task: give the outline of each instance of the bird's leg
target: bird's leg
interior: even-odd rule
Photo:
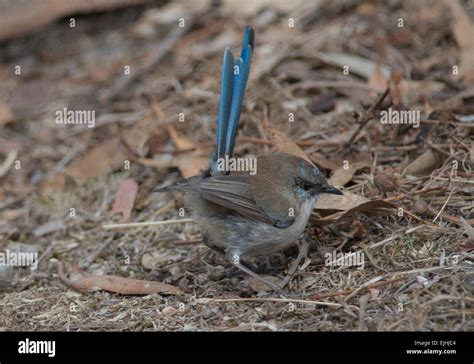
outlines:
[[[228,254],[228,258],[232,265],[233,265],[250,276],[263,283],[268,286],[281,296],[286,297],[286,295],[282,288],[277,285],[269,280],[262,277],[240,263],[240,255],[234,252],[235,253]]]
[[[202,234],[202,241],[204,245],[205,245],[212,250],[216,252],[225,256],[227,255],[225,249],[218,246],[212,243],[210,239],[207,234]],[[256,266],[250,262],[245,260],[244,259],[244,263],[247,265],[249,265],[254,269],[256,269]]]
[[[305,238],[304,238],[297,257],[296,259],[289,270],[287,275],[283,282],[282,287],[284,288],[289,282],[295,273],[302,259],[307,256],[307,254],[309,246],[309,241]]]
[[[225,250],[216,245],[212,243],[207,234],[202,233],[202,243],[211,249],[221,254],[225,255]]]

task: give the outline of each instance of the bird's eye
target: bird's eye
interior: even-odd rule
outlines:
[[[295,185],[300,188],[301,188],[306,191],[312,189],[313,185],[309,182],[300,178],[296,178],[295,181]]]

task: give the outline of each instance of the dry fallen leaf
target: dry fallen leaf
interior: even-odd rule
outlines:
[[[327,158],[322,154],[318,152],[314,152],[309,156],[312,161],[318,166],[332,171],[339,169],[340,163],[334,161]]]
[[[460,220],[460,224],[468,236],[470,240],[474,242],[474,227],[473,227],[462,217],[460,217],[459,220]]]
[[[101,174],[109,168],[118,168],[126,158],[125,154],[121,151],[119,138],[115,138],[104,142],[95,147],[90,150],[80,158],[71,163],[71,165],[66,168],[65,173],[77,179],[86,179],[93,178]]]
[[[348,191],[344,191],[344,195],[340,195],[324,194],[320,195],[314,206],[314,209],[319,210],[347,210],[358,206],[369,201],[368,199],[362,196],[354,194]]]
[[[208,168],[210,160],[209,156],[205,156],[197,154],[193,154],[196,152],[194,152],[190,155],[180,155],[175,159],[176,163],[184,178],[188,178],[194,176],[198,174],[202,171]]]
[[[452,32],[456,41],[460,48],[460,57],[459,74],[464,77],[466,77],[474,71],[474,25],[471,21],[469,16],[465,9],[463,8],[458,0],[445,0],[446,4],[450,9],[454,18],[451,25],[452,27]]]
[[[430,149],[426,151],[413,161],[405,168],[402,174],[405,175],[420,175],[427,174],[431,173],[434,169],[438,168],[442,165],[443,157],[440,152]]]
[[[273,289],[267,285],[260,281],[252,277],[249,276],[245,278],[245,280],[251,289],[256,292],[268,292],[273,291]],[[267,275],[262,275],[262,277],[280,286],[282,282],[278,277]]]
[[[3,220],[12,221],[17,219],[25,215],[25,209],[23,208],[20,208],[16,209],[4,209],[2,214],[2,218]]]
[[[385,91],[387,87],[387,78],[383,76],[382,71],[382,67],[377,61],[374,73],[369,76],[368,81],[368,85],[381,92]]]
[[[64,271],[64,263],[61,262],[58,269],[58,275],[65,284],[74,289],[81,291],[92,291],[103,290],[116,293],[128,295],[134,295],[160,293],[173,294],[179,294],[183,293],[180,289],[171,285],[160,282],[147,281],[107,275],[92,275],[80,270],[76,267],[73,267],[73,273],[77,275],[78,279],[71,279],[67,277]]]
[[[104,174],[113,170],[117,170],[126,166],[124,161],[139,162],[136,151],[143,146],[143,142],[149,135],[151,118],[144,118],[134,123],[134,127],[127,129],[122,132],[120,137],[114,137],[104,141],[89,149],[83,154],[75,159],[63,170],[44,180],[41,184],[41,192],[44,196],[52,192],[64,189],[69,184],[65,183],[71,181],[79,185],[91,179]]]
[[[72,178],[76,183],[80,183],[92,178],[96,177],[106,172],[109,168],[116,169],[120,167],[127,158],[125,153],[120,146],[120,138],[114,138],[100,144],[86,152],[86,153],[74,161],[61,172],[44,181],[41,185],[41,189],[42,193],[46,193],[59,190],[65,187],[67,178]]]
[[[183,259],[183,254],[181,253],[172,254],[171,252],[165,253],[161,252],[157,252],[152,254],[146,253],[142,256],[141,264],[146,268],[150,270],[154,270],[165,264],[175,263]]]
[[[355,173],[359,170],[371,166],[370,161],[363,161],[355,163],[349,164],[348,169],[341,168],[333,172],[329,180],[329,183],[337,187],[342,187],[350,181]]]
[[[203,151],[195,147],[194,143],[184,135],[178,132],[171,124],[167,129],[170,136],[179,151],[191,149],[196,149],[191,152],[176,156],[173,160],[173,165],[177,166],[184,178],[188,178],[197,175],[203,170],[207,169],[209,165],[209,156],[203,155]]]
[[[45,25],[56,20],[71,14],[102,11],[121,7],[131,4],[140,4],[151,0],[96,0],[92,1],[74,0],[65,1],[49,0],[45,0],[39,2],[33,1],[1,2],[2,10],[0,13],[0,41],[4,41],[12,38],[32,32]]]
[[[312,161],[308,156],[297,144],[290,140],[288,138],[285,134],[280,131],[276,129],[265,119],[261,119],[261,124],[267,134],[267,135],[277,149],[278,151],[289,154],[294,155],[303,159],[304,159],[313,165],[315,164]]]
[[[341,210],[325,217],[319,217],[313,212],[310,221],[314,224],[320,226],[332,223],[347,215],[357,212],[363,212],[369,215],[390,214],[396,206],[383,200],[373,200],[371,201],[361,196],[350,193],[345,191],[343,196],[331,195],[324,194],[320,196],[313,209],[317,211],[332,210]]]
[[[177,150],[180,151],[189,149],[194,148],[194,144],[189,138],[184,135],[180,133],[171,125],[170,124],[167,128],[168,133],[171,138],[176,146]]]
[[[0,125],[6,124],[12,121],[13,121],[14,117],[13,113],[10,107],[6,104],[0,102]]]
[[[377,36],[376,43],[376,54],[377,54],[375,67],[374,71],[368,78],[368,85],[376,89],[381,92],[385,91],[388,86],[388,77],[382,73],[383,62],[385,51],[385,39]]]
[[[134,179],[127,179],[120,183],[117,191],[112,209],[112,214],[118,213],[122,213],[122,222],[126,222],[130,221],[131,213],[133,209],[136,195],[138,191],[138,185]]]

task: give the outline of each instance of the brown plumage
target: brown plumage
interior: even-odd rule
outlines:
[[[342,193],[330,186],[318,169],[299,157],[282,153],[273,155],[265,155],[257,158],[257,173],[252,175],[241,172],[227,175],[211,176],[207,173],[159,190],[159,192],[176,190],[185,192],[187,196],[187,203],[193,211],[193,217],[201,229],[204,243],[224,252],[232,263],[242,269],[240,262],[241,257],[270,254],[282,250],[299,238],[305,228],[315,201],[320,193]]]

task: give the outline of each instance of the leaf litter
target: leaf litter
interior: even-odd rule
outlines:
[[[44,23],[42,31],[4,43],[0,57],[0,158],[2,165],[0,196],[0,248],[13,243],[34,245],[40,256],[38,271],[32,274],[25,268],[14,268],[14,279],[2,290],[0,327],[18,330],[182,330],[192,326],[200,330],[473,330],[472,296],[473,157],[472,42],[469,4],[457,1],[421,2],[368,3],[363,1],[297,2],[290,7],[267,2],[250,7],[260,14],[244,13],[229,0],[220,11],[178,1],[161,4],[154,2],[109,13],[87,14],[80,18],[94,32],[64,32],[65,21]],[[208,250],[201,242],[200,232],[192,222],[106,231],[101,227],[128,217],[134,222],[190,218],[181,198],[151,193],[156,186],[174,182],[206,168],[213,146],[220,75],[221,43],[237,48],[242,24],[255,22],[257,33],[255,55],[236,145],[236,155],[258,155],[280,149],[309,159],[344,190],[344,196],[322,196],[315,206],[308,229],[309,250],[287,288],[302,297],[291,313],[287,302],[265,297],[272,295],[231,268],[225,258]],[[98,127],[56,125],[52,116],[57,109],[75,107],[97,110]],[[253,262],[274,280],[283,280],[297,254],[293,247],[286,252]],[[395,110],[420,110],[420,126],[381,124],[380,113],[391,107]],[[326,253],[359,253],[365,252],[365,269],[325,265]],[[184,32],[172,32],[175,14],[198,20]],[[56,277],[59,261],[84,267],[78,272],[60,272],[65,283]],[[125,63],[141,69],[131,81],[119,81]],[[387,85],[390,93],[368,119],[363,118]],[[140,187],[119,195],[121,183],[132,178]],[[65,47],[43,47],[42,41],[56,42],[59,33]],[[11,75],[12,64],[21,64],[25,78]],[[123,200],[122,217],[112,212],[115,199]],[[70,304],[77,302],[81,308],[70,321]],[[288,18],[295,18],[295,27],[288,28]],[[187,119],[180,123],[178,114],[185,113]],[[402,17],[404,28],[395,26]],[[325,301],[311,306],[310,300]],[[459,65],[459,76],[452,72]]]

